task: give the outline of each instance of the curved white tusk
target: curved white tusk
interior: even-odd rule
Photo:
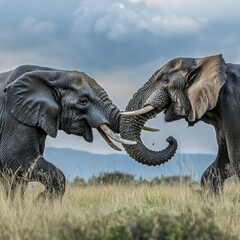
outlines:
[[[146,131],[155,132],[160,131],[160,129],[153,128],[145,126],[142,126],[141,129]]]
[[[144,114],[149,112],[154,109],[154,107],[150,105],[147,106],[138,110],[126,112],[120,112],[121,115],[126,115],[131,116]]]
[[[124,139],[119,136],[110,129],[106,124],[102,124],[101,126],[100,124],[100,129],[109,137],[118,142],[122,144],[129,145],[133,145],[137,144],[137,142]]]
[[[114,150],[121,151],[121,149],[114,144],[103,131],[102,129],[98,128],[97,129],[100,134],[110,147],[114,149]]]

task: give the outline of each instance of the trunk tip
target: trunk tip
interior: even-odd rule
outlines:
[[[171,143],[176,142],[176,139],[174,137],[170,136],[165,140],[169,143]]]

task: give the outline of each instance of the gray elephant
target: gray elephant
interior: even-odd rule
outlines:
[[[128,113],[121,118],[120,131],[122,137],[132,141],[137,141],[137,145],[131,146],[125,145],[125,149],[131,157],[144,164],[151,165],[159,165],[164,163],[170,159],[174,154],[177,148],[177,142],[172,136],[167,139],[169,143],[167,147],[161,151],[152,151],[146,148],[140,139],[141,127],[148,119],[163,111],[165,115],[165,121],[168,122],[184,118],[191,127],[200,120],[215,127],[218,146],[218,153],[215,160],[202,175],[201,182],[203,186],[210,186],[215,193],[222,189],[224,181],[229,177],[235,173],[240,178],[240,65],[225,62],[221,55],[200,58],[181,58],[173,59],[158,70],[153,74],[148,82],[134,94],[126,109]]]
[[[58,130],[62,130],[69,134],[81,136],[88,142],[93,142],[92,128],[96,128],[111,147],[119,151],[119,148],[109,139],[112,138],[124,144],[134,144],[134,142],[122,139],[115,133],[119,133],[119,129],[120,117],[118,108],[112,103],[107,94],[102,87],[98,85],[96,81],[82,72],[74,71],[58,70],[45,67],[26,65],[17,68],[11,71],[5,72],[0,74],[0,140],[0,164],[2,180],[8,194],[13,197],[16,190],[20,187],[22,195],[29,181],[39,181],[45,186],[45,190],[37,197],[42,198],[61,198],[65,191],[65,177],[62,171],[44,159],[43,154],[46,136],[56,137]]]

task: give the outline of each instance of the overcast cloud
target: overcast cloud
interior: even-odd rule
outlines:
[[[132,95],[151,75],[161,65],[173,58],[181,56],[199,57],[222,53],[227,62],[240,62],[240,35],[239,24],[240,16],[239,12],[240,2],[236,0],[223,1],[201,0],[125,0],[118,1],[106,0],[97,1],[91,0],[66,0],[28,0],[22,1],[12,0],[0,0],[0,70],[3,71],[11,69],[21,64],[35,64],[66,69],[77,69],[85,72],[96,79],[107,91],[114,103],[123,109]],[[168,124],[164,123],[161,115],[149,123],[156,127],[161,127],[161,132],[153,135],[145,134],[143,137],[145,142],[154,149],[162,148],[165,143],[165,138],[170,135],[175,136],[178,140],[181,152],[217,152],[213,128],[202,123],[192,128],[187,128],[186,123],[181,121]],[[89,151],[93,151],[93,144],[87,143],[82,139],[59,132],[58,139],[49,138],[47,142],[48,146],[70,147]],[[94,151],[103,153],[112,152],[99,136],[95,133]]]

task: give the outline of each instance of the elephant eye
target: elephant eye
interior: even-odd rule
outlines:
[[[168,84],[169,83],[169,79],[167,75],[168,74],[164,74],[162,77],[162,81],[164,84]]]
[[[163,82],[164,84],[168,84],[169,82],[168,78],[167,80],[166,78]]]
[[[80,105],[84,107],[85,106],[87,105],[89,101],[87,100],[89,99],[84,98],[80,100]]]

